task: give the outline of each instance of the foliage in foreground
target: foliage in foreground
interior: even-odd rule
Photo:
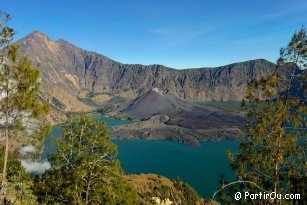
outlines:
[[[52,169],[39,179],[36,179],[34,190],[38,197],[40,203],[55,204],[136,204],[137,200],[136,192],[125,182],[122,176],[122,172],[117,156],[117,150],[115,145],[110,141],[108,128],[105,123],[100,123],[85,115],[81,115],[70,118],[62,127],[64,133],[56,142],[58,149],[57,153],[50,155],[49,160],[52,165]]]
[[[32,205],[37,204],[36,201],[36,197],[33,192],[32,193],[31,186],[32,184],[31,179],[24,169],[21,165],[20,161],[18,159],[18,155],[14,152],[9,155],[8,159],[7,170],[7,177],[8,183],[7,187],[6,204],[23,205]],[[2,171],[3,167],[3,162],[4,150],[2,147],[0,150],[0,168]]]
[[[1,135],[3,132],[4,140],[4,152],[2,162],[2,170],[0,197],[0,203],[4,204],[14,196],[10,194],[14,187],[18,192],[18,189],[23,189],[21,185],[16,187],[11,185],[15,182],[8,180],[8,167],[11,143],[17,132],[25,129],[25,121],[38,117],[48,112],[48,105],[41,102],[38,95],[40,84],[38,81],[40,75],[38,70],[32,66],[31,60],[26,56],[18,57],[18,45],[11,45],[11,40],[12,42],[15,33],[13,29],[6,25],[10,19],[9,15],[1,11],[0,12],[0,51],[1,49],[0,58],[0,117],[4,120],[3,129],[1,126]]]
[[[306,146],[306,92],[307,78],[306,73],[307,54],[306,50],[307,40],[306,30],[303,28],[295,34],[286,48],[281,49],[281,56],[277,63],[276,72],[266,79],[251,82],[247,90],[247,95],[243,102],[244,111],[249,121],[246,127],[240,147],[239,153],[228,153],[231,160],[231,165],[238,177],[238,181],[227,185],[224,183],[221,188],[223,191],[219,199],[225,204],[284,204],[295,204],[307,200],[306,196],[307,172],[307,164],[305,156]],[[301,199],[288,201],[281,199],[254,199],[235,201],[234,195],[237,191],[255,193],[274,193],[283,195],[292,193],[301,195]]]
[[[183,204],[196,204],[200,201],[197,192],[188,184],[182,181],[181,179],[177,178],[173,180],[174,185],[178,190],[182,192],[183,196]]]
[[[193,188],[186,183],[179,179],[170,180],[170,179],[154,174],[141,174],[137,175],[125,175],[124,177],[127,182],[133,187],[137,190],[138,197],[140,201],[140,204],[153,204],[153,198],[160,199],[160,203],[166,202],[168,198],[174,204],[189,204],[198,205],[202,204],[202,201],[198,195]]]

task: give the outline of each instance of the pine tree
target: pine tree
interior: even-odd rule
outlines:
[[[238,177],[238,181],[226,185],[223,184],[221,190],[227,187],[231,192],[221,196],[225,203],[248,204],[252,203],[259,204],[278,204],[298,203],[294,200],[288,201],[279,198],[263,200],[245,200],[236,201],[232,198],[235,191],[247,191],[251,193],[256,193],[263,192],[270,193],[274,192],[283,196],[288,193],[301,194],[301,201],[306,200],[306,171],[307,165],[305,153],[306,149],[306,81],[307,38],[306,31],[303,27],[301,30],[295,33],[288,45],[280,50],[280,57],[277,62],[276,70],[272,75],[265,79],[256,80],[250,83],[245,98],[242,103],[248,122],[246,129],[242,135],[239,153],[227,153],[231,160],[231,165]]]
[[[125,182],[122,176],[122,172],[117,156],[117,148],[110,140],[109,131],[105,123],[100,123],[85,115],[73,116],[62,126],[63,134],[60,138],[56,140],[57,153],[51,155],[48,159],[52,165],[52,169],[48,171],[41,179],[36,180],[35,191],[41,203],[54,204],[133,204],[137,204],[136,192]]]
[[[3,130],[5,139],[1,184],[1,201],[4,205],[6,199],[7,185],[8,184],[7,177],[7,168],[10,144],[10,139],[16,135],[16,131],[24,129],[23,121],[28,118],[36,118],[48,111],[48,105],[41,103],[37,94],[39,90],[40,84],[38,81],[39,77],[39,71],[32,67],[32,63],[28,57],[18,57],[18,46],[10,44],[14,35],[14,30],[7,26],[6,27],[7,21],[11,18],[7,14],[0,12],[1,23],[0,44],[2,50],[0,56],[0,110],[1,118],[4,118],[4,126]]]

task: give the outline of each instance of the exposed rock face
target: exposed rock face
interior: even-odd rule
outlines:
[[[97,53],[84,50],[73,45],[63,40],[52,41],[47,36],[37,31],[16,42],[20,45],[22,54],[27,54],[34,62],[39,64],[39,68],[42,74],[44,84],[52,85],[59,84],[75,91],[82,89],[99,93],[105,92],[118,93],[128,90],[141,93],[155,87],[161,89],[167,89],[179,96],[188,100],[241,100],[244,95],[247,83],[252,79],[266,76],[272,72],[274,68],[274,64],[268,61],[262,59],[254,60],[213,68],[203,68],[179,70],[166,67],[162,65],[150,65],[146,66],[137,64],[122,64]]]

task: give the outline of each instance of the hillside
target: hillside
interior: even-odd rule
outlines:
[[[273,63],[262,59],[254,60],[213,68],[201,68],[178,70],[159,65],[122,64],[100,54],[84,50],[64,40],[53,41],[43,33],[36,31],[16,42],[20,45],[22,54],[27,54],[35,63],[39,64],[39,68],[46,86],[61,85],[68,89],[73,93],[82,90],[98,93],[122,93],[131,90],[134,95],[141,94],[154,87],[165,90],[166,89],[187,100],[230,100],[237,101],[242,99],[244,95],[247,83],[253,79],[262,77],[272,73],[274,67]]]
[[[171,180],[167,178],[154,174],[142,174],[138,175],[126,175],[124,176],[127,181],[131,186],[135,188],[139,197],[141,204],[149,204],[149,205],[153,204],[151,200],[153,197],[157,197],[163,200],[168,198],[175,204],[190,204],[201,205],[202,201],[196,193],[190,186],[185,183],[181,182],[177,180]]]
[[[63,113],[72,112],[88,112],[100,109],[104,114],[110,112],[115,116],[125,116],[142,121],[125,127],[121,126],[111,130],[111,134],[114,138],[129,139],[133,138],[154,139],[168,139],[196,146],[203,140],[210,140],[215,141],[225,138],[235,138],[239,130],[243,127],[244,119],[239,115],[213,108],[195,106],[189,101],[202,100],[232,100],[237,101],[242,99],[248,82],[253,79],[268,75],[273,72],[274,64],[262,59],[249,61],[213,68],[201,68],[178,70],[159,65],[122,64],[102,55],[79,48],[64,40],[53,41],[43,33],[36,31],[16,42],[21,47],[21,55],[28,55],[37,66],[41,73],[43,85],[41,91],[42,98],[46,100],[54,106],[49,118],[52,123],[57,123],[64,119]]]

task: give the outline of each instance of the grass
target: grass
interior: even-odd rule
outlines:
[[[179,184],[174,180],[171,180],[162,176],[154,174],[142,174],[138,175],[124,175],[125,180],[133,187],[137,190],[137,192],[141,199],[141,204],[152,204],[151,199],[153,197],[157,197],[163,200],[167,198],[171,200],[175,204],[193,204],[198,205],[203,204],[201,200],[197,195],[192,195],[196,193],[193,188],[190,188],[193,193],[189,192],[184,188],[175,186]],[[192,201],[187,201],[187,199],[192,199]],[[180,184],[183,185],[183,183]]]

